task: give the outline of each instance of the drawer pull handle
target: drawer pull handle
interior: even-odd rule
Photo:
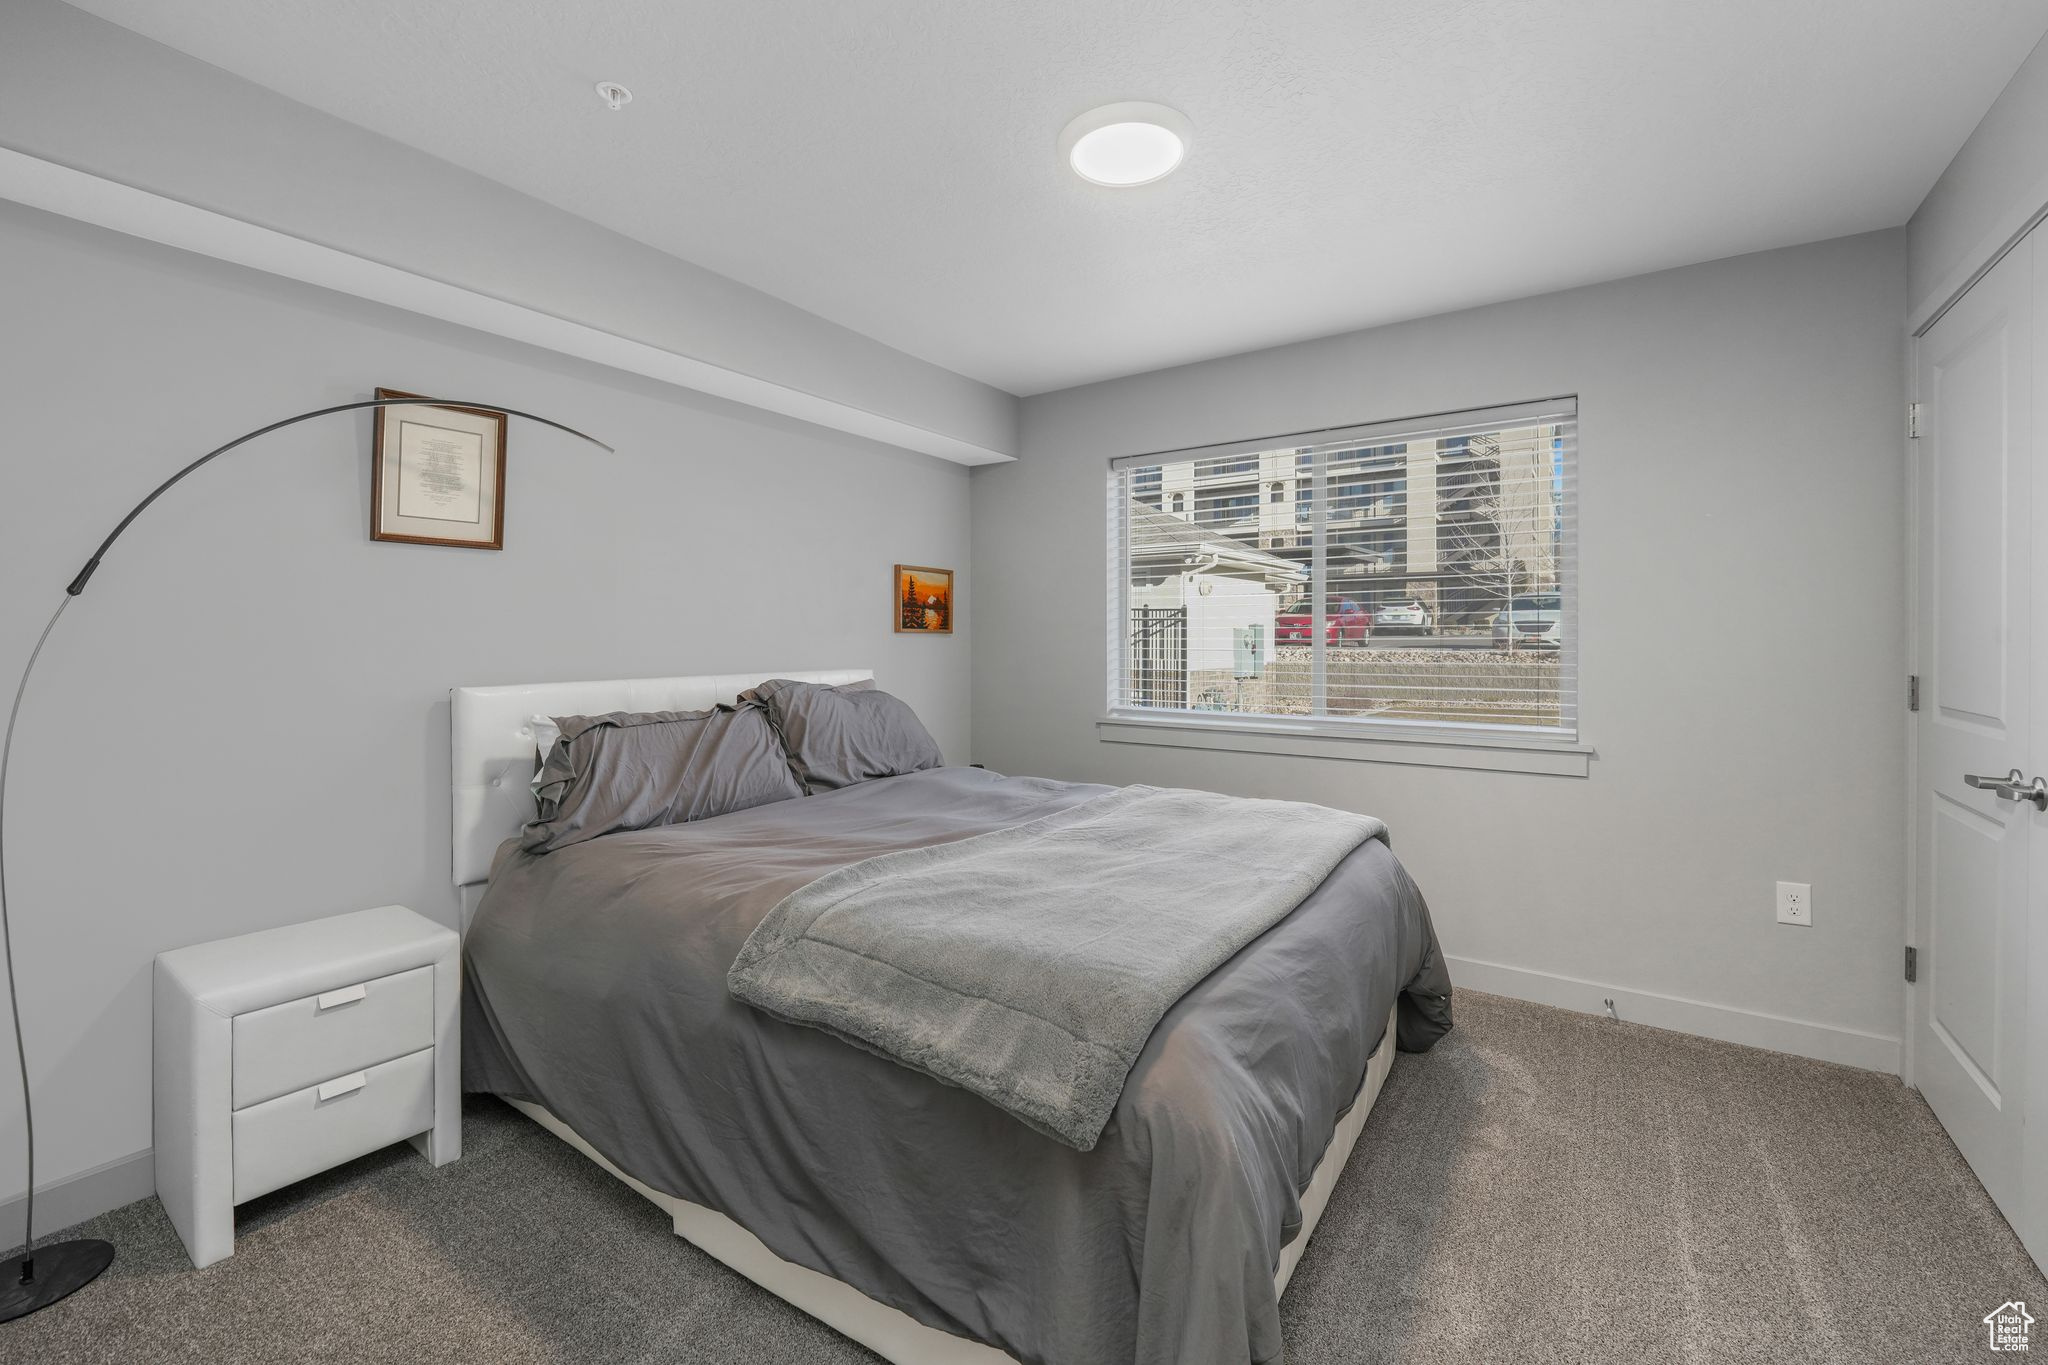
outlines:
[[[338,1078],[321,1084],[317,1091],[319,1102],[326,1102],[357,1091],[365,1087],[367,1080],[366,1072],[357,1072],[352,1075]]]
[[[359,1001],[366,997],[367,987],[363,983],[320,994],[316,1000],[317,1011],[324,1011],[334,1007]]]

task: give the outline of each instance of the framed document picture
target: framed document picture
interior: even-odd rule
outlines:
[[[897,564],[894,569],[894,607],[895,629],[897,633],[951,634],[953,627],[953,572],[947,569]]]
[[[375,409],[371,539],[419,544],[503,549],[506,419],[503,414],[481,409],[395,403]],[[411,398],[417,396],[379,387],[377,398]]]

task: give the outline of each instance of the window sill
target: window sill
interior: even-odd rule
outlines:
[[[1190,719],[1111,714],[1097,720],[1098,738],[1102,742],[1259,753],[1582,778],[1588,777],[1595,750],[1581,743],[1518,738],[1491,734],[1457,735],[1443,732],[1390,734],[1369,733],[1310,722],[1264,721],[1247,717]]]

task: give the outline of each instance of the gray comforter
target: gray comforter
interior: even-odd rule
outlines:
[[[1299,1192],[1322,1155],[1398,997],[1400,1046],[1420,1051],[1449,1027],[1449,985],[1421,897],[1383,842],[1362,843],[1296,909],[1189,990],[1152,1031],[1094,1151],[1080,1152],[1033,1130],[980,1098],[812,1029],[776,1021],[730,997],[725,974],[754,927],[793,890],[879,853],[968,838],[1071,808],[1111,790],[948,767],[687,824],[606,836],[541,856],[505,846],[466,943],[465,1084],[547,1105],[621,1168],[654,1188],[728,1213],[784,1258],[834,1276],[928,1324],[1045,1365],[1238,1365],[1281,1358],[1273,1264],[1300,1224]]]
[[[789,1022],[815,1026],[982,1096],[1034,1128],[1084,1152],[1094,1147],[1135,1062],[1166,1010],[1230,956],[1294,909],[1360,842],[1386,834],[1381,821],[1321,806],[1133,785],[1026,823],[941,845],[898,850],[839,869],[792,892],[751,934],[727,976],[734,996]]]

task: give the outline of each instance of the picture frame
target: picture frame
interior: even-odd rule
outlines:
[[[503,549],[508,418],[504,414],[482,409],[422,404],[395,404],[375,409],[372,461],[371,538],[378,541],[497,550]],[[379,386],[376,398],[413,399],[421,396]]]
[[[952,634],[957,607],[954,595],[954,573],[950,568],[896,564],[893,571],[895,633],[948,635]]]

